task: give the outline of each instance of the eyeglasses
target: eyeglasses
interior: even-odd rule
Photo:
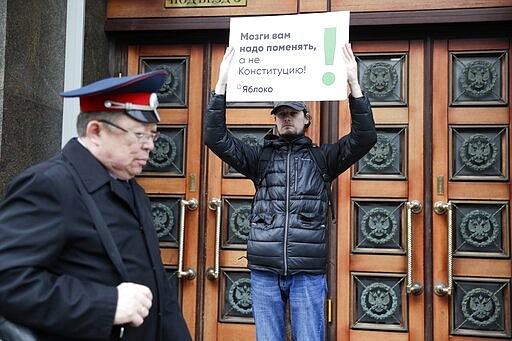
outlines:
[[[121,127],[107,120],[104,120],[100,119],[98,121],[106,124],[116,128],[126,133],[128,133],[133,134],[139,143],[143,144],[143,143],[151,141],[154,142],[159,138],[160,134],[160,132],[150,133],[149,134],[140,132],[134,132]]]

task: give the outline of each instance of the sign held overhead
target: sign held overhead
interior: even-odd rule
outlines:
[[[343,45],[349,41],[349,27],[350,11],[273,16],[243,17],[231,18],[229,45],[235,49],[233,64],[230,70],[226,93],[227,101],[233,102],[270,101],[291,101],[295,100],[308,101],[343,100],[347,98],[347,89],[346,70],[340,50]]]

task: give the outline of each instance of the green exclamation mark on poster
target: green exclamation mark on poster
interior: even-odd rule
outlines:
[[[336,45],[336,28],[324,28],[324,49],[325,65],[333,65],[334,58]],[[327,72],[323,74],[322,80],[325,85],[332,85],[335,80],[335,75],[331,72]]]

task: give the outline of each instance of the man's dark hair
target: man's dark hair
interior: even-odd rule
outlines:
[[[305,116],[309,121],[308,123],[304,125],[304,132],[306,132],[311,124],[312,118],[311,114],[309,112],[305,112],[304,114]]]

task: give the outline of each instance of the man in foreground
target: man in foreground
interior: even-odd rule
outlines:
[[[154,71],[143,75],[105,79],[76,90],[62,93],[62,97],[79,97],[81,110],[77,122],[78,138],[71,139],[56,157],[29,168],[11,182],[0,207],[0,314],[11,321],[26,325],[36,333],[41,340],[123,340],[144,341],[191,340],[190,335],[178,305],[176,288],[169,280],[160,258],[159,245],[153,223],[149,198],[133,178],[142,172],[158,136],[156,129],[158,120],[156,93],[168,75],[163,71]],[[99,211],[97,215],[86,205],[88,194]],[[104,221],[105,230],[93,218]]]

